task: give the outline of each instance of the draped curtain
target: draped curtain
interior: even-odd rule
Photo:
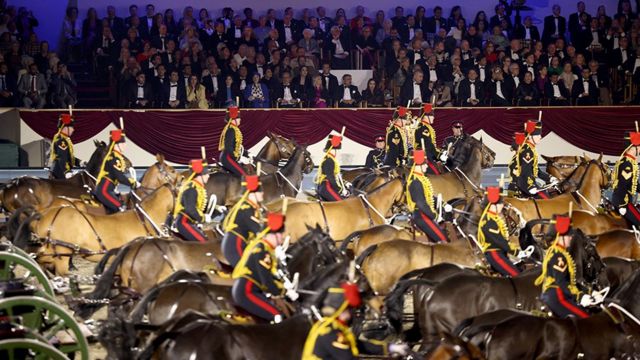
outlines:
[[[73,138],[74,142],[82,142],[94,136],[110,124],[119,125],[119,118],[123,116],[126,135],[132,141],[150,153],[163,153],[168,160],[179,163],[185,163],[200,156],[200,146],[206,146],[208,156],[216,156],[220,134],[225,124],[223,111],[132,111],[116,110],[110,111],[76,110],[74,114],[76,124]],[[241,114],[241,126],[244,136],[244,147],[250,148],[266,136],[268,130],[305,144],[316,143],[325,139],[332,130],[339,131],[346,126],[345,137],[370,147],[375,136],[384,134],[392,115],[393,109],[279,110],[258,110],[242,109]],[[617,155],[624,149],[626,132],[635,129],[634,121],[640,120],[640,107],[574,107],[570,108],[543,108],[543,135],[553,132],[570,143],[584,150],[612,155]],[[469,109],[444,108],[436,110],[436,120],[434,125],[440,141],[451,134],[450,123],[459,120],[464,122],[465,132],[472,133],[482,130],[503,143],[510,144],[514,132],[523,130],[524,120],[538,118],[538,109],[529,108],[487,108]],[[24,122],[42,137],[51,138],[55,133],[59,111],[43,111],[21,110],[20,115]]]

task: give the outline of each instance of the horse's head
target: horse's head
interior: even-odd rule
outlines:
[[[454,163],[463,164],[469,160],[474,151],[478,151],[481,164],[481,168],[484,169],[491,168],[494,164],[496,153],[483,143],[482,138],[479,140],[471,136],[467,136],[458,144],[457,144],[452,155]]]
[[[103,141],[94,140],[94,144],[96,148],[86,165],[86,171],[95,177],[97,177],[99,171],[103,160],[106,155],[108,148],[107,144]]]
[[[162,154],[156,154],[156,162],[154,165],[147,169],[141,180],[141,184],[143,188],[151,189],[155,189],[165,184],[168,184],[174,187],[176,186],[181,178],[181,175],[176,171],[174,167],[168,164]]]
[[[576,229],[574,233],[569,251],[574,258],[576,267],[576,281],[588,287],[590,285],[598,285],[597,281],[601,272],[604,270],[605,266],[597,251],[594,240],[583,233],[581,229]]]
[[[585,154],[585,160],[587,163],[584,175],[580,184],[581,187],[584,181],[591,180],[588,176],[590,175],[593,168],[597,169],[593,176],[593,180],[597,181],[600,189],[605,189],[610,187],[612,180],[612,171],[610,167],[602,161],[603,155],[601,154],[598,159],[589,159]]]
[[[553,157],[542,155],[541,156],[546,162],[546,171],[552,176],[556,178],[561,181],[566,179],[570,177],[574,172],[584,161],[584,157],[574,156],[559,156]]]
[[[314,167],[314,163],[311,157],[311,153],[307,150],[306,146],[299,146],[301,145],[297,146],[303,151],[304,161],[303,174],[308,174],[312,172]]]
[[[268,136],[270,140],[275,146],[278,152],[280,159],[289,159],[293,154],[295,150],[297,143],[292,139],[288,139],[285,137],[268,131]]]
[[[309,232],[303,236],[287,250],[287,254],[292,258],[289,262],[289,270],[291,273],[301,271],[300,267],[308,267],[310,271],[335,263],[341,255],[334,242],[329,235],[324,232],[317,224],[315,228],[309,228]]]

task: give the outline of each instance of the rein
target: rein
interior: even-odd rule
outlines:
[[[296,196],[300,193],[301,189],[301,185],[300,188],[298,188],[279,170],[277,170],[275,174],[278,175],[283,178],[288,185],[296,192]],[[277,177],[276,178],[277,180]]]
[[[364,207],[367,211],[369,217],[369,221],[371,226],[374,226],[374,224],[369,210],[373,210],[376,215],[377,215],[383,220],[384,224],[389,224],[389,222],[369,201],[366,197],[366,194],[360,194],[356,197],[360,198]]]

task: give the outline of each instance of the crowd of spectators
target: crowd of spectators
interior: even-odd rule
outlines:
[[[640,80],[640,1],[620,0],[613,17],[602,4],[589,13],[581,0],[567,18],[557,4],[539,25],[528,15],[522,19],[505,1],[466,19],[460,6],[453,6],[446,17],[443,7],[435,6],[427,15],[425,7],[419,6],[411,13],[399,5],[390,19],[381,9],[370,18],[362,6],[356,7],[354,16],[348,20],[344,9],[339,9],[330,17],[321,5],[314,10],[285,8],[280,17],[274,8],[256,17],[251,8],[244,8],[241,15],[225,7],[218,18],[205,8],[196,11],[189,5],[178,15],[171,9],[160,11],[151,3],[142,8],[132,4],[125,18],[119,17],[114,6],[108,6],[104,17],[99,17],[96,9],[90,8],[81,20],[76,7],[68,7],[63,24],[64,41],[59,50],[67,62],[86,61],[98,79],[111,79],[116,91],[115,108],[223,108],[232,105],[257,108],[280,107],[372,107],[410,104],[416,106],[434,99],[437,106],[468,106],[608,105],[614,103],[640,103],[640,97],[635,90]],[[0,80],[0,92],[0,101],[6,100],[8,90],[17,105],[42,107],[45,103],[62,106],[76,101],[73,77],[55,54],[50,53],[46,42],[39,42],[34,30],[38,23],[29,11],[7,7],[0,22]],[[331,70],[361,70],[372,70],[373,75],[362,92],[352,82],[352,74],[347,73],[338,79]]]

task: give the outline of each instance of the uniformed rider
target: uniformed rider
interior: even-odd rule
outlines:
[[[209,178],[210,169],[205,161],[200,159],[196,159],[190,161],[191,174],[182,185],[179,191],[173,214],[174,222],[174,227],[182,238],[188,241],[196,241],[203,243],[207,241],[207,237],[201,229],[203,224],[211,222],[210,214],[205,213],[207,204],[207,194],[205,186]]]
[[[442,148],[440,155],[440,159],[448,168],[452,170],[462,165],[464,159],[460,157],[451,157],[450,155],[455,153],[456,146],[464,142],[468,136],[464,130],[464,125],[462,121],[454,121],[452,124],[452,135],[448,137],[443,141]]]
[[[224,169],[239,177],[246,176],[245,172],[239,162],[241,158],[245,153],[243,146],[243,136],[240,128],[241,119],[239,113],[239,109],[236,107],[229,107],[227,111],[226,118],[227,123],[224,128],[221,134],[218,150],[220,151],[220,163]]]
[[[525,131],[527,138],[523,145],[520,146],[517,154],[515,175],[517,176],[517,186],[523,196],[530,197],[535,197],[541,199],[548,199],[549,195],[544,191],[540,189],[536,183],[536,179],[540,178],[543,181],[548,184],[557,184],[559,180],[538,168],[538,154],[536,146],[542,140],[542,122],[535,120],[528,120],[525,125]]]
[[[510,161],[508,165],[510,180],[508,187],[509,191],[518,192],[516,169],[517,169],[517,157],[519,149],[524,143],[526,139],[525,133],[520,132],[516,132],[514,135],[513,141],[510,147],[510,149],[513,154]]]
[[[414,133],[414,138],[413,149],[422,149],[422,144],[424,144],[424,149],[428,168],[428,174],[433,174],[438,175],[440,172],[435,165],[438,161],[439,151],[436,144],[436,134],[433,125],[435,118],[431,103],[424,104],[419,118],[420,122]]]
[[[414,163],[412,167],[407,181],[406,194],[408,207],[412,214],[413,225],[423,232],[432,240],[438,242],[449,242],[446,234],[436,221],[437,216],[434,205],[434,196],[431,183],[425,173],[427,167],[426,163],[425,155],[423,150],[415,150],[413,154]]]
[[[385,149],[385,141],[384,136],[377,136],[375,139],[375,148],[369,151],[365,163],[365,167],[371,169],[375,169],[380,167],[384,165]]]
[[[408,155],[408,141],[404,127],[404,124],[408,115],[408,112],[406,108],[401,106],[394,111],[392,122],[387,129],[386,136],[386,147],[385,152],[384,165],[394,167],[402,166]]]
[[[247,245],[262,229],[262,215],[261,204],[263,200],[263,193],[258,175],[247,175],[244,180],[245,192],[241,198],[231,209],[223,221],[222,228],[225,233],[222,242],[222,250],[225,257],[231,266],[234,268],[242,256]]]
[[[632,225],[637,229],[640,229],[640,212],[635,202],[638,186],[638,164],[640,152],[639,150],[640,142],[640,132],[630,132],[629,137],[630,144],[625,150],[615,165],[614,174],[613,189],[611,201],[621,215]]]
[[[140,185],[132,175],[127,166],[127,161],[123,155],[126,148],[125,135],[122,130],[119,129],[110,131],[111,142],[100,169],[96,182],[96,186],[94,195],[99,202],[103,204],[108,211],[112,213],[125,210],[126,208],[116,191],[117,186],[121,183],[135,189]]]
[[[331,135],[325,146],[325,154],[323,160],[321,161],[315,181],[317,194],[320,200],[325,201],[339,201],[348,196],[348,190],[342,181],[340,167],[337,158],[337,150],[341,149],[342,136],[338,135]]]
[[[58,125],[58,130],[52,140],[50,154],[51,166],[51,174],[54,179],[62,179],[69,178],[73,175],[72,170],[75,163],[73,144],[71,137],[74,132],[74,118],[69,114],[60,114]]]

